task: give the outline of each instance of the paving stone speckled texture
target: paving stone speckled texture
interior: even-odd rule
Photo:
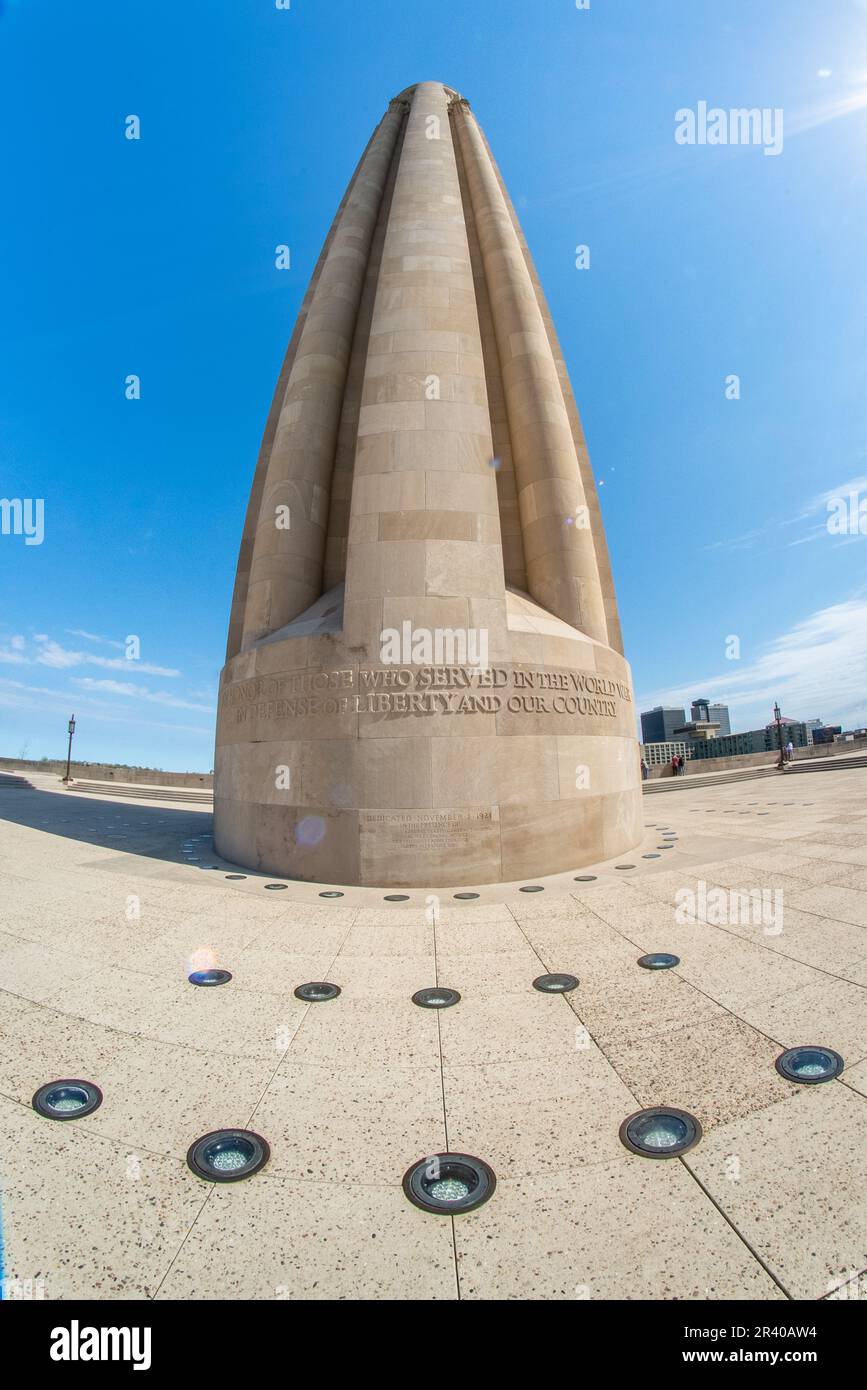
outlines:
[[[655,802],[642,851],[649,853],[664,824],[679,835],[673,850],[625,875],[610,861],[591,867],[595,881],[577,884],[572,873],[537,880],[544,892],[523,895],[517,885],[477,886],[477,901],[413,889],[408,902],[386,903],[384,890],[346,888],[342,899],[321,900],[321,885],[296,883],[270,893],[261,874],[230,882],[205,837],[195,842],[210,872],[184,861],[183,843],[209,833],[209,815],[176,805],[126,804],[61,791],[46,777],[32,791],[0,789],[0,1165],[7,1278],[44,1279],[46,1298],[293,1299],[847,1299],[867,1266],[867,825],[863,818],[867,771],[787,776],[784,797],[750,783],[672,792]],[[477,1154],[496,1170],[496,1193],[476,1212],[452,1218],[424,1214],[407,1203],[400,1181],[410,1164],[447,1148]],[[250,1181],[221,1187],[197,1179],[184,1162],[191,1142],[221,1125],[254,1128],[271,1144],[270,1164]],[[623,1118],[653,1103],[681,1106],[699,1117],[704,1137],[682,1160],[651,1162],[629,1154],[618,1139]],[[684,920],[677,908],[702,889],[781,891],[782,921]],[[33,1113],[30,1097],[41,1084],[69,1076],[91,1080],[104,1091],[102,1107],[80,1121],[58,1124]],[[840,1079],[802,1088],[780,1078],[773,1063],[785,1046],[824,1042],[845,1057]],[[185,979],[199,951],[233,972],[229,985],[202,991]],[[440,1013],[411,1004],[413,991],[439,983],[461,991],[461,1003]],[[317,978],[341,985],[337,1000],[312,1006],[294,998],[295,985]],[[564,997],[534,991],[532,979],[551,970],[576,974],[580,986]],[[671,972],[641,971],[638,955],[668,949],[682,958]]]
[[[825,1296],[849,1270],[862,1268],[867,1250],[867,1108],[861,1095],[837,1082],[817,1086],[793,1087],[790,1099],[719,1128],[683,1159],[792,1297],[811,1300]]]
[[[783,1298],[782,1293],[678,1161],[652,1162],[628,1158],[553,1178],[511,1179],[499,1184],[496,1208],[483,1208],[455,1223],[462,1298],[479,1299],[726,1299]]]
[[[3,1194],[6,1279],[43,1281],[46,1299],[152,1298],[202,1207],[206,1191],[196,1189],[195,1180],[183,1161],[98,1138],[82,1126],[44,1120],[29,1108],[0,1101],[3,1139],[0,1179]]]
[[[443,1300],[457,1297],[451,1218],[429,1216],[408,1205],[399,1186],[366,1186],[353,1183],[296,1182],[263,1175],[260,1181],[215,1189],[158,1294],[167,1299],[300,1299]]]

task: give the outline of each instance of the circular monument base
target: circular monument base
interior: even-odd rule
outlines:
[[[482,666],[455,659],[378,665],[361,662],[343,645],[341,632],[298,632],[305,622],[232,659],[223,671],[215,764],[214,846],[227,860],[269,873],[317,882],[386,887],[439,886],[505,882],[580,868],[630,851],[641,839],[641,785],[629,667],[620,654],[588,639],[523,598],[510,595],[507,649]]]

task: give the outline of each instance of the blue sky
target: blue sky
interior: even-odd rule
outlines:
[[[45,499],[43,544],[0,534],[0,753],[61,756],[69,712],[78,715],[77,756],[174,768],[211,768],[214,706],[242,519],[269,400],[306,283],[337,204],[368,136],[392,95],[415,80],[440,79],[467,95],[493,146],[540,270],[570,367],[601,495],[638,707],[701,695],[730,700],[736,730],[765,724],[778,697],[787,715],[867,723],[867,536],[828,534],[827,498],[866,494],[867,4],[854,0],[653,0],[573,2],[293,0],[288,12],[268,0],[148,0],[148,4],[0,0],[0,117],[3,129],[0,282],[5,329],[0,347],[0,497]],[[676,144],[675,111],[708,106],[783,108],[785,145],[777,157],[755,147]],[[292,270],[274,268],[276,244],[291,246]],[[124,399],[127,375],[141,376],[141,400]],[[142,139],[123,137],[128,114],[141,117]],[[575,269],[576,245],[590,246],[590,270]],[[725,398],[728,375],[740,376],[740,400]],[[127,636],[140,638],[140,660],[126,660]]]

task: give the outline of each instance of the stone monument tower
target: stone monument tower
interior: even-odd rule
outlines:
[[[375,130],[343,198],[311,279],[278,381],[253,483],[241,545],[220,694],[215,769],[215,844],[228,860],[279,875],[331,883],[422,887],[510,881],[568,870],[624,853],[641,838],[640,770],[631,690],[595,485],[561,349],[521,230],[486,140],[464,97],[438,83],[425,81],[396,96]]]

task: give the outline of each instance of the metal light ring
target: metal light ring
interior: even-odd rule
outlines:
[[[461,1153],[440,1153],[420,1160],[405,1173],[402,1184],[405,1195],[412,1204],[425,1211],[439,1215],[465,1214],[478,1208],[490,1199],[496,1187],[496,1175],[488,1164],[476,1157]],[[469,1178],[472,1184],[464,1197],[453,1200],[439,1200],[429,1192],[431,1182],[448,1180],[451,1176],[465,1183]],[[429,1169],[434,1161],[438,1166],[439,1172],[436,1178],[430,1178]]]
[[[218,1182],[235,1182],[251,1176],[262,1168],[270,1159],[270,1146],[264,1138],[254,1132],[240,1129],[215,1130],[201,1137],[190,1146],[186,1158],[188,1166],[195,1175],[207,1181]],[[214,1168],[205,1162],[205,1152],[219,1143],[231,1144],[234,1140],[250,1146],[251,1154],[249,1161],[235,1169],[222,1170]]]
[[[697,1118],[688,1112],[675,1107],[660,1106],[642,1109],[628,1116],[622,1123],[619,1130],[619,1137],[624,1146],[633,1153],[642,1157],[657,1159],[664,1159],[678,1157],[686,1153],[698,1144],[703,1134],[702,1126]],[[681,1120],[687,1128],[687,1137],[684,1142],[665,1149],[656,1149],[642,1146],[633,1140],[628,1131],[635,1121],[655,1116],[670,1116]]]
[[[295,997],[307,1003],[327,1002],[336,998],[341,994],[341,988],[331,982],[319,981],[312,981],[298,986],[294,991]]]
[[[809,1044],[787,1049],[775,1060],[775,1067],[779,1074],[789,1081],[801,1085],[812,1085],[821,1084],[835,1079],[843,1072],[845,1063],[843,1057],[832,1048],[818,1044]],[[823,1054],[831,1059],[834,1069],[817,1076],[807,1076],[799,1074],[790,1064],[790,1059],[805,1052],[815,1052]]]
[[[58,1079],[39,1088],[33,1095],[31,1105],[43,1117],[59,1121],[65,1121],[83,1118],[93,1113],[102,1105],[103,1093],[94,1083],[81,1079]],[[87,1098],[85,1103],[73,1110],[59,1111],[48,1104],[47,1098],[53,1093],[65,1089],[74,1089],[84,1093]]]
[[[412,1002],[421,1008],[440,1009],[451,1007],[460,1002],[461,996],[459,992],[447,987],[428,987],[418,991],[411,996]]]
[[[578,978],[568,973],[562,972],[554,972],[536,977],[533,981],[533,988],[542,993],[549,994],[561,994],[570,992],[577,988],[580,982]]]

